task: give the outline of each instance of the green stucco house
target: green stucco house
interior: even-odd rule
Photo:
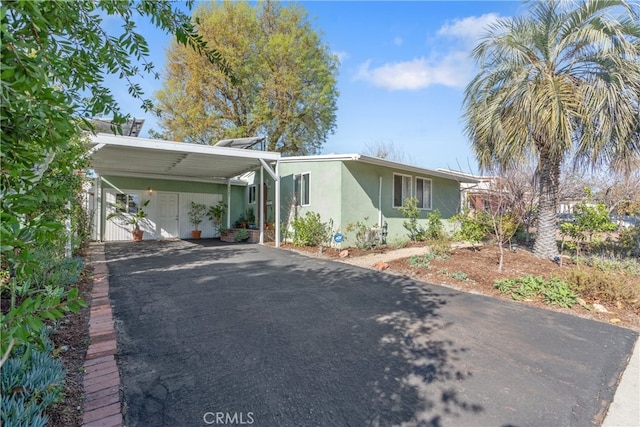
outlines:
[[[423,223],[431,212],[438,210],[445,223],[460,209],[460,182],[476,182],[469,178],[444,171],[437,171],[357,154],[341,154],[283,157],[278,153],[233,147],[234,142],[260,139],[226,140],[212,146],[99,134],[92,139],[90,154],[94,172],[93,183],[87,190],[86,204],[94,220],[94,240],[130,240],[131,228],[126,219],[143,209],[147,215],[141,225],[145,239],[190,238],[193,227],[189,220],[189,209],[192,202],[213,206],[220,202],[229,205],[223,226],[230,227],[241,217],[252,211],[253,227],[260,230],[260,242],[268,229],[279,245],[280,227],[289,225],[294,217],[310,211],[320,214],[322,221],[331,222],[334,231],[344,236],[343,248],[356,244],[347,227],[358,222],[386,231],[387,242],[407,237],[403,224],[404,219],[399,209],[406,198],[417,197]],[[218,231],[208,219],[199,226],[204,238],[219,237]]]
[[[281,199],[281,220],[289,223],[294,215],[304,215],[308,210],[319,213],[323,221],[332,221],[335,230],[344,235],[345,240],[342,246],[354,246],[354,239],[347,230],[349,223],[363,222],[374,227],[381,227],[387,223],[387,242],[408,237],[403,224],[404,218],[398,209],[406,198],[417,197],[421,214],[422,224],[426,223],[427,216],[435,210],[439,211],[444,223],[459,211],[461,203],[460,183],[473,181],[444,171],[436,171],[358,154],[332,154],[281,158],[279,168]],[[256,173],[246,177],[249,183],[247,187],[247,203],[257,210],[259,192],[256,183],[259,179]],[[268,219],[274,218],[273,191],[274,184],[272,180],[265,184],[265,205]]]

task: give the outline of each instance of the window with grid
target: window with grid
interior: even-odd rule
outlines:
[[[424,209],[431,210],[432,196],[432,183],[430,179],[416,177],[416,190],[415,194],[418,201],[417,206],[420,209]]]
[[[405,200],[412,197],[411,187],[412,177],[407,175],[394,174],[393,199],[393,207],[402,207]]]

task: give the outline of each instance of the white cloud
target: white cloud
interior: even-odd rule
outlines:
[[[500,19],[499,13],[490,13],[478,17],[474,16],[448,21],[436,32],[437,52],[428,57],[415,58],[407,61],[388,62],[377,67],[371,67],[371,60],[366,61],[358,69],[355,76],[356,80],[368,81],[375,86],[390,90],[421,90],[433,85],[441,85],[451,87],[463,87],[471,80],[472,66],[468,58],[470,48],[474,46],[490,25]],[[397,37],[393,41],[397,45],[403,42],[401,38]]]
[[[486,32],[490,25],[501,19],[498,13],[489,13],[478,17],[473,16],[446,22],[436,33],[439,36],[453,37],[461,39],[466,42],[474,43]]]
[[[393,40],[394,45],[399,46],[401,46],[402,45],[404,41],[402,37],[396,36]]]
[[[349,54],[347,52],[343,51],[333,51],[333,55],[336,55],[341,64],[345,59],[349,58]]]
[[[436,61],[423,58],[419,58],[409,61],[390,63],[371,69],[369,60],[360,66],[355,79],[368,81],[376,86],[390,90],[420,90],[436,84],[452,87],[462,87],[469,81],[469,65],[464,52],[453,52]]]

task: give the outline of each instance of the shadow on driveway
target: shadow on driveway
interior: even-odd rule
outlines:
[[[118,333],[118,361],[123,380],[125,416],[127,426],[258,425],[262,426],[423,425],[587,425],[599,422],[610,400],[637,335],[632,331],[527,306],[455,291],[373,271],[257,245],[202,241],[111,243],[105,245],[111,279],[111,296]]]

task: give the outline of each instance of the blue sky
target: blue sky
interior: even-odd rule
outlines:
[[[341,60],[338,82],[339,91],[336,132],[328,137],[322,153],[364,153],[367,147],[378,143],[391,144],[402,153],[407,163],[429,168],[444,167],[477,173],[477,166],[466,137],[461,117],[464,88],[474,74],[473,64],[467,56],[488,24],[499,18],[514,16],[522,12],[521,2],[447,1],[300,1],[299,5],[307,9],[314,28],[322,34],[322,39]],[[164,63],[164,52],[169,43],[170,37],[141,22],[140,31],[149,40],[153,63],[161,70]],[[146,136],[150,128],[159,129],[155,119],[136,108],[138,103],[126,95],[126,88],[114,80],[113,90],[124,112],[147,119],[141,136]],[[149,77],[139,81],[148,96],[161,87],[162,82]]]

